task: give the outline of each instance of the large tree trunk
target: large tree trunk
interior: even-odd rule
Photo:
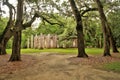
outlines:
[[[9,0],[4,0],[3,3],[5,5],[9,8],[9,20],[5,29],[2,34],[1,36],[0,34],[0,55],[2,55],[6,54],[6,46],[8,41],[13,35],[14,33],[15,35],[16,31],[21,31],[26,28],[31,26],[31,24],[35,21],[36,17],[41,17],[37,14],[39,13],[35,13],[31,20],[26,23],[22,24],[22,19],[21,21],[22,27],[17,28],[19,27],[15,28],[17,27],[13,27],[14,25],[13,14],[13,10],[15,14],[15,10],[14,6],[11,5],[8,1]],[[21,14],[20,12],[19,14]],[[12,27],[14,28],[11,28]]]
[[[7,43],[11,37],[12,37],[13,33],[10,29],[13,25],[14,24],[13,21],[9,20],[9,21],[3,33],[0,37],[0,55],[8,54],[6,52],[6,47]]]
[[[6,50],[6,46],[9,39],[3,39],[1,43],[0,51],[0,55],[4,55],[7,54]]]
[[[0,37],[0,55],[2,55],[6,54],[6,47],[8,40],[12,37],[12,33],[10,29],[12,29],[10,28],[14,26],[14,23],[12,19],[13,17],[13,13],[14,7],[7,1],[9,0],[3,0],[3,4],[7,6],[9,9],[9,19],[7,25],[5,29]]]
[[[114,53],[118,53],[119,52],[117,48],[115,38],[114,40],[113,35],[110,27],[108,26],[109,33],[110,35],[110,39],[112,50]]]
[[[109,33],[107,20],[103,10],[103,7],[100,1],[101,0],[95,0],[97,4],[99,13],[100,15],[101,22],[103,30],[104,44],[104,56],[111,56],[110,51],[110,34]]]
[[[113,36],[112,34],[110,38],[111,38],[110,42],[111,41],[112,50],[114,53],[118,53],[119,52],[117,48],[115,38],[114,40]]]
[[[6,50],[6,46],[3,41],[2,43],[1,41],[0,45],[1,43],[0,50],[0,55],[4,55],[7,54]]]
[[[106,30],[107,29],[103,30],[104,36],[104,56],[111,56],[110,51],[110,43],[108,34],[105,32]]]
[[[21,31],[17,32],[14,34],[14,36],[12,48],[12,54],[9,61],[20,61],[21,59],[20,51],[21,47]]]
[[[81,16],[78,10],[78,8],[77,8],[74,0],[69,0],[72,10],[76,20],[77,26],[76,27],[77,33],[77,37],[78,41],[77,39],[78,43],[78,57],[88,57],[88,56],[85,52],[84,40],[83,29],[82,21]]]
[[[20,56],[21,50],[20,52],[21,48],[21,31],[17,31],[13,34],[14,36],[12,50],[12,54],[9,61],[20,61],[21,59],[21,54]],[[16,28],[22,27],[22,23],[23,9],[23,0],[18,0],[17,9],[17,17],[15,25]]]
[[[12,36],[13,34],[14,33],[10,31],[12,30],[8,29],[6,33],[5,33],[3,38],[0,43],[1,45],[0,49],[1,51],[0,50],[2,56],[2,54],[7,54],[6,49],[6,47],[7,43]]]
[[[6,32],[4,33],[0,36],[1,37],[0,40],[0,55],[2,55],[7,54],[6,49],[7,42],[8,42],[11,37],[12,37],[13,33],[10,29],[6,29],[8,30],[3,30]],[[12,27],[10,24],[9,27]],[[11,24],[12,24],[12,23],[11,22]]]
[[[3,33],[0,37],[1,37],[0,40],[0,55],[4,55],[7,54],[6,50],[6,46],[8,39],[7,41],[4,37],[4,35]]]

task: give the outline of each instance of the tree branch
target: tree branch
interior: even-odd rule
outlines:
[[[81,13],[81,17],[82,16],[86,13],[90,11],[97,11],[99,9],[97,8],[89,8],[85,10]]]
[[[41,18],[47,22],[48,23],[52,25],[55,25],[56,24],[61,26],[63,24],[55,23],[50,21],[46,18],[37,12],[36,12],[30,21],[24,24],[23,25],[23,29],[24,29],[31,26],[32,24],[35,20],[35,19],[40,17]]]
[[[16,11],[14,6],[7,1],[9,0],[3,0],[3,5],[7,5],[9,9],[10,15],[11,18],[13,13],[12,12],[13,9],[14,13],[14,18],[15,20],[15,15]]]
[[[47,22],[52,25],[55,25],[56,24],[61,26],[63,24],[55,23],[50,21],[46,18],[37,12],[36,12],[32,18],[31,19],[31,20],[23,24],[22,23],[22,27],[15,27],[10,30],[14,32],[15,30],[15,32],[18,31],[25,29],[29,27],[31,27],[32,23],[37,19],[35,18],[39,18],[39,17],[46,21]]]
[[[28,28],[26,27],[31,27],[32,23],[36,20],[37,17],[39,17],[37,13],[35,13],[33,17],[32,17],[30,21],[27,22],[22,25],[23,29]]]
[[[9,19],[7,23],[6,27],[3,32],[1,36],[0,37],[0,44],[2,40],[5,36],[6,38],[6,34],[9,32],[9,28],[13,27],[14,25],[14,21],[12,21],[12,17],[13,13],[12,11],[13,7],[8,1],[8,0],[4,1],[3,0],[3,5],[6,5],[9,9]],[[8,35],[9,35],[9,34],[8,33]]]
[[[45,17],[38,13],[38,16],[44,20],[48,23],[52,25],[55,25],[56,24],[61,26],[61,24],[52,22]]]

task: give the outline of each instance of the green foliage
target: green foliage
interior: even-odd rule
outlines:
[[[55,25],[51,25],[47,23],[46,24],[42,23],[40,25],[36,30],[37,34],[42,34],[40,33],[47,34],[58,34],[58,35],[62,33],[63,29],[61,26]]]
[[[75,39],[76,37],[76,28],[74,19],[70,17],[69,17],[65,19],[66,24],[65,22],[64,26],[65,24],[64,31],[63,30],[62,34],[59,35],[59,43],[62,48],[63,45],[63,43],[65,47],[69,46],[69,48],[72,44],[72,39]]]
[[[51,14],[53,13],[50,14],[46,14],[50,16],[43,15],[52,23],[56,23],[58,24],[51,25],[50,23],[46,22],[43,20],[40,22],[39,27],[34,30],[38,33],[35,34],[42,34],[40,33],[47,34],[57,34],[58,35],[62,33],[64,29],[63,25],[64,27],[64,21],[65,21],[63,17],[57,14]],[[50,17],[50,18],[49,19],[49,17]]]
[[[7,18],[2,18],[0,21],[0,35],[1,35],[7,24]]]
[[[1,35],[5,28],[7,24],[7,18],[2,18],[0,21],[0,35]],[[10,39],[7,44],[6,47],[8,49],[12,47],[12,39]]]
[[[40,35],[41,33],[44,34],[55,34],[60,35],[63,31],[64,29],[63,24],[64,26],[64,22],[61,22],[65,20],[63,20],[64,18],[63,17],[57,14],[47,14],[53,17],[49,18],[45,13],[44,16],[45,17],[52,23],[58,23],[58,24],[52,25],[48,23],[43,20],[40,21],[38,28],[34,28],[30,27],[32,28],[27,28],[27,29],[23,31],[22,36],[22,48],[25,48],[27,44],[27,38],[30,38],[32,34],[33,35],[37,35],[35,34]],[[59,23],[61,25],[58,25]]]
[[[30,2],[30,4],[29,2],[31,8],[30,12],[38,11],[38,7],[39,8],[40,14],[50,21],[55,23],[57,22],[65,26],[53,25],[51,25],[41,18],[41,21],[38,28],[35,29],[29,28],[28,29],[23,31],[22,40],[22,48],[25,48],[26,46],[28,36],[29,38],[31,35],[42,34],[40,33],[47,34],[55,34],[59,35],[59,42],[61,46],[64,44],[66,45],[64,46],[68,46],[72,45],[72,39],[76,38],[76,24],[72,15],[71,10],[67,1],[55,0],[26,0]],[[86,46],[91,47],[98,47],[102,44],[103,40],[102,34],[101,27],[100,23],[98,19],[98,13],[96,12],[87,12],[84,16],[83,18],[82,16],[83,21],[84,35]],[[117,46],[120,46],[120,36],[119,29],[120,31],[119,22],[120,21],[119,18],[120,12],[117,12],[117,16],[115,13],[111,13],[110,20],[111,25],[114,35],[114,36],[117,40]],[[96,7],[95,3],[93,2],[88,2],[88,0],[84,0],[82,1],[76,0],[77,5],[81,13],[86,9],[89,7],[92,8]],[[104,7],[105,12],[110,9],[113,9],[113,6],[118,5],[118,3],[115,3],[105,2],[105,0],[102,0]],[[8,42],[8,47],[10,48],[12,42],[10,42],[9,44]],[[25,14],[27,14],[31,16],[32,14],[29,13],[29,12]],[[0,30],[2,30],[3,27],[0,27]],[[54,11],[55,9],[55,13]],[[32,10],[33,9],[35,10]]]
[[[30,28],[25,29],[27,30],[23,30],[22,35],[22,36],[21,48],[26,48],[27,46],[27,39],[31,37],[31,35],[36,35],[37,34],[36,30],[35,30],[30,27]]]
[[[72,48],[72,44],[73,46],[72,41],[71,39],[67,40],[59,40],[59,47],[64,48]]]
[[[90,11],[88,15],[87,13],[86,16],[90,16],[86,18],[83,18],[83,24],[84,36],[86,43],[85,42],[86,47],[99,47],[97,48],[101,47],[100,44],[101,46],[100,42],[102,42],[102,38],[103,40],[102,35],[102,27],[101,27],[99,19],[94,17],[91,17],[93,14],[97,15],[97,13],[93,12],[90,13]]]
[[[27,38],[29,37],[26,37],[26,34],[22,33],[22,37],[21,48],[26,48],[27,46]]]
[[[36,2],[36,3],[40,0],[27,0],[32,3]]]
[[[12,48],[12,44],[13,38],[11,38],[8,42],[6,46],[7,49],[11,49]]]
[[[76,24],[73,18],[68,17],[68,19],[67,17],[64,21],[66,22],[65,25],[64,31],[60,36],[67,38],[72,36],[76,36]]]
[[[116,40],[117,44],[117,46],[119,46],[120,48],[120,10],[115,10],[115,11],[110,13],[108,16],[109,22],[112,29],[113,35]]]

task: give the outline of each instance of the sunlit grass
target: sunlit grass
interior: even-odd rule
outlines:
[[[103,49],[101,48],[87,48],[85,49],[87,54],[96,55],[102,54],[103,53]]]
[[[70,48],[62,49],[64,48],[60,48],[56,49],[21,49],[21,53],[26,54],[39,53],[46,52],[53,53],[66,54],[77,54],[78,52],[77,48]],[[98,55],[103,53],[103,49],[97,48],[86,48],[85,50],[88,55],[90,54],[91,55],[97,55],[98,53]],[[7,49],[7,53],[11,53],[11,49]]]
[[[70,54],[76,54],[77,53],[77,49],[76,48],[72,48],[64,49],[58,48],[60,49],[21,49],[21,53],[27,54],[31,53],[29,54],[34,53],[39,53],[46,52],[53,53],[57,53]],[[7,49],[7,53],[11,53],[11,49]]]
[[[77,48],[70,48],[62,49],[64,48],[59,48],[57,49],[21,49],[21,53],[23,54],[27,54],[38,53],[46,52],[53,53],[66,54],[77,54],[78,52]],[[103,53],[103,48],[86,48],[85,50],[88,55],[102,55]],[[11,53],[11,49],[7,49],[7,53]],[[120,52],[120,47],[119,50]]]
[[[24,54],[31,54],[38,53],[39,54],[45,52],[51,53],[64,54],[73,54],[77,55],[78,53],[78,52],[77,48],[68,48],[66,49],[60,48],[56,49],[21,49],[21,53]],[[102,65],[102,69],[113,71],[115,71],[120,72],[120,62],[114,62],[110,63],[106,63]],[[86,48],[85,50],[88,55],[103,55],[103,49],[101,48]],[[11,49],[7,49],[7,53],[11,53],[12,50]],[[120,52],[120,47],[119,50]]]

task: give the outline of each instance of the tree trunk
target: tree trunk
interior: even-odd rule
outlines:
[[[14,26],[12,24],[14,23],[10,21],[10,23],[9,21],[3,33],[0,37],[0,55],[8,54],[6,52],[6,47],[7,43],[12,36],[13,35],[10,29],[10,27]]]
[[[77,31],[77,38],[78,50],[78,57],[88,57],[88,56],[85,52],[84,39],[83,35],[83,31],[80,31],[80,27],[79,29],[80,25],[77,25],[76,29]]]
[[[1,45],[0,51],[0,55],[4,55],[7,54],[6,50],[6,46],[9,39],[3,39]]]
[[[12,26],[13,22],[10,22],[10,24],[7,24],[6,28],[3,33],[0,37],[1,37],[0,40],[0,55],[8,54],[6,52],[6,47],[7,43],[11,37],[12,37],[13,33],[10,29],[11,26],[12,28],[13,24]]]
[[[104,34],[104,55],[102,56],[111,56],[110,51],[110,44],[109,37],[106,33],[105,30],[103,30]]]
[[[101,22],[103,30],[104,44],[104,56],[111,56],[110,51],[110,35],[108,29],[108,25],[106,17],[104,13],[102,4],[101,4],[100,0],[95,0],[97,4],[99,13],[100,15]]]
[[[4,55],[7,54],[5,48],[6,50],[6,44],[5,46],[6,41],[3,40],[5,39],[1,39],[0,42],[0,55]],[[1,37],[2,37],[2,36],[1,35]]]
[[[113,35],[110,27],[108,25],[108,28],[110,36],[110,41],[112,49],[112,50],[114,53],[118,53],[119,52],[117,48],[115,38],[114,40]]]
[[[37,15],[39,14],[37,13],[35,13],[35,14],[29,22],[22,24],[22,19],[21,19],[20,18],[22,18],[22,15],[21,17],[22,14],[23,13],[18,13],[20,14],[19,18],[19,21],[20,19],[21,21],[22,27],[17,28],[19,27],[16,28],[12,26],[14,26],[14,23],[13,16],[14,18],[13,14],[13,10],[15,14],[15,10],[14,6],[11,6],[13,5],[9,3],[8,0],[3,0],[3,4],[6,5],[9,9],[9,20],[5,29],[3,33],[2,34],[1,36],[0,34],[0,55],[2,55],[6,54],[6,45],[8,41],[13,35],[15,33],[17,32],[15,31],[21,31],[26,28],[31,26],[31,24],[35,21],[36,17],[41,17]],[[14,28],[11,28],[12,27]]]
[[[4,55],[7,54],[5,46],[6,48],[6,46],[3,41],[2,43],[1,43],[0,51],[0,55]]]
[[[111,38],[110,42],[111,41],[112,50],[114,53],[118,53],[119,52],[116,46],[116,42],[114,38],[113,39],[113,35],[112,34],[110,38]]]
[[[12,26],[14,26],[14,21],[12,20],[13,16],[13,12],[14,8],[8,1],[9,0],[3,0],[3,4],[7,6],[9,9],[9,19],[7,25],[2,34],[0,37],[0,55],[2,55],[6,54],[6,47],[8,40],[12,37],[12,33],[10,29],[11,29]]]
[[[74,0],[69,0],[72,10],[76,20],[77,26],[76,27],[77,33],[77,37],[78,41],[77,39],[78,43],[78,57],[88,57],[88,56],[85,52],[84,38],[83,32],[83,28],[81,16],[78,10],[78,8],[77,8]]]
[[[20,61],[21,59],[21,54],[20,56],[21,50],[20,52],[21,48],[21,31],[17,31],[13,34],[14,36],[12,50],[12,54],[9,61]],[[22,23],[23,9],[23,0],[18,0],[17,9],[17,17],[15,25],[16,28],[22,27]]]
[[[10,61],[20,61],[21,59],[20,53],[21,45],[21,31],[18,31],[20,32],[16,32],[14,35],[14,38],[12,48],[12,54],[10,58]]]

